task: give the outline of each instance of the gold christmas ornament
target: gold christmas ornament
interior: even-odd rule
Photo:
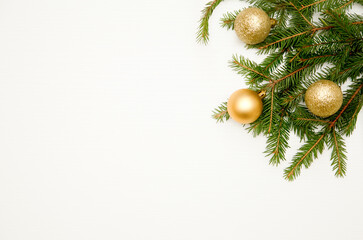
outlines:
[[[237,122],[244,124],[251,123],[258,119],[262,112],[263,106],[262,99],[265,95],[265,91],[262,91],[259,93],[249,89],[241,89],[234,92],[230,97],[227,104],[227,110],[231,118]]]
[[[268,15],[262,10],[258,8],[253,7],[247,8],[241,11],[237,16],[234,23],[234,28],[236,33],[240,40],[241,40],[247,44],[257,44],[263,42],[269,34],[272,25],[276,24],[276,20],[270,19]]]
[[[335,83],[331,81],[327,80],[320,80],[310,85],[305,94],[305,102],[309,110],[314,114],[318,116],[323,118],[328,117],[332,115],[338,111],[341,106],[343,102],[343,95],[341,90],[339,86]]]

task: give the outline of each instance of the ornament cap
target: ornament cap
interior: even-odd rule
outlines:
[[[266,95],[266,90],[261,90],[258,92],[257,93],[262,100]]]
[[[270,20],[271,26],[271,27],[275,27],[273,26],[277,25],[277,23],[278,23],[276,19],[271,18]]]

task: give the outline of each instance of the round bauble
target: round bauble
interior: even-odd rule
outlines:
[[[341,90],[339,86],[335,83],[331,81],[327,80],[320,80],[310,85],[305,94],[305,102],[309,110],[314,114],[318,116],[323,118],[328,117],[332,115],[338,111],[341,106],[343,102],[343,95]]]
[[[262,100],[264,93],[259,94],[252,90],[248,89],[241,89],[234,92],[230,97],[227,104],[227,110],[231,118],[236,121],[240,123],[245,124],[251,123],[258,119],[262,112],[263,107]]]
[[[240,40],[241,40],[247,44],[257,44],[263,42],[270,33],[271,25],[271,20],[267,14],[262,10],[258,8],[253,7],[247,8],[241,11],[237,16],[234,23],[234,28],[236,33]]]

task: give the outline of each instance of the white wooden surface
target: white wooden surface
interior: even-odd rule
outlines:
[[[349,154],[348,174],[345,179],[335,179],[330,164],[330,151],[324,154],[294,182],[287,182],[281,177],[287,162],[276,168],[268,165],[268,159],[264,157],[265,139],[261,137],[254,138],[234,122],[217,125],[211,117],[211,110],[237,89],[245,87],[243,80],[227,66],[233,54],[240,53],[258,62],[264,59],[252,50],[246,50],[233,32],[220,29],[218,20],[224,13],[247,5],[239,1],[226,1],[218,8],[211,20],[211,43],[206,47],[195,43],[196,25],[205,1],[186,0],[182,1],[72,0],[53,1],[37,0],[2,0],[0,6],[0,240],[78,240],[82,239],[163,240],[282,240],[363,239],[363,117],[359,117],[357,128],[353,136],[346,141]],[[292,138],[288,156],[289,160],[300,145],[296,138]]]

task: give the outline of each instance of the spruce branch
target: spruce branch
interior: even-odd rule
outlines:
[[[358,113],[359,113],[363,105],[363,98],[361,98],[359,102],[354,109],[354,111],[351,117],[347,122],[345,127],[344,130],[344,131],[347,136],[351,135],[353,131],[355,128],[357,120]]]
[[[282,64],[283,58],[287,50],[288,49],[283,49],[280,51],[274,52],[267,56],[261,64],[261,68],[262,67],[264,72],[268,71],[271,74],[278,66]]]
[[[311,7],[315,5],[326,1],[327,0],[319,0],[319,1],[312,3],[308,5],[304,6],[301,7],[300,10],[304,10],[303,9]]]
[[[347,108],[348,108],[349,105],[358,94],[361,90],[363,86],[363,83],[359,85],[359,86],[353,94],[348,101],[344,106],[343,108],[336,117],[333,121],[329,126],[330,128],[334,127],[334,126],[339,119]]]
[[[338,10],[346,7],[350,5],[355,1],[353,0],[351,0],[347,2],[340,6],[341,7],[336,8],[336,10]]]
[[[282,99],[282,104],[288,107],[295,106],[296,106],[296,104],[302,101],[303,94],[305,94],[305,90],[297,91],[300,89],[293,89],[296,91],[291,92],[287,92],[287,93]]]
[[[220,21],[221,26],[227,28],[228,30],[231,29],[233,30],[234,28],[234,23],[237,16],[240,12],[242,10],[237,10],[233,12],[228,12],[224,14]]]
[[[303,143],[284,172],[285,179],[292,181],[299,176],[303,167],[308,168],[323,150],[325,145],[331,150],[331,164],[336,176],[341,177],[345,176],[347,155],[345,146],[344,137],[351,135],[356,125],[359,113],[363,107],[363,25],[362,16],[344,12],[355,3],[363,4],[363,0],[246,0],[265,11],[270,17],[279,21],[264,42],[254,45],[247,45],[247,48],[257,48],[259,54],[267,54],[266,58],[259,64],[236,54],[229,63],[233,70],[242,75],[251,89],[256,90],[266,90],[267,94],[263,101],[264,106],[260,117],[254,122],[246,126],[247,130],[255,136],[261,134],[267,137],[265,154],[270,157],[270,165],[277,165],[285,160],[285,155],[291,131],[297,135]],[[312,114],[304,104],[304,96],[307,89],[311,84],[322,79],[331,80],[339,85],[350,84],[344,94],[342,107],[335,114],[327,118],[321,118]],[[233,30],[235,19],[239,11],[225,13],[221,20],[221,26]],[[229,116],[226,107],[226,102],[213,111],[213,118],[220,122],[228,120]],[[320,21],[313,22],[312,17],[315,12],[321,12]],[[214,4],[218,5],[219,1],[212,1],[207,6],[213,9]],[[206,16],[210,16],[210,10],[205,10]]]
[[[315,116],[310,113],[306,107],[300,104],[298,104],[294,107],[294,111],[291,114],[290,118],[292,129],[293,129],[295,134],[300,137],[300,140],[310,139],[309,138],[315,135],[315,131],[320,127],[326,127],[327,123],[324,122],[319,119]]]
[[[330,26],[315,27],[308,30],[303,31],[299,32],[294,29],[288,29],[283,32],[278,36],[276,33],[276,37],[279,40],[273,41],[271,42],[262,46],[259,46],[258,49],[262,50],[270,47],[276,45],[281,48],[291,45],[291,42],[285,43],[284,42],[288,40],[293,40],[296,42],[301,39],[296,40],[295,38],[296,38],[305,34],[309,34],[313,33],[314,34],[318,31],[324,30],[328,30],[333,28],[337,28],[337,26],[330,25]],[[359,22],[351,22],[350,25],[358,25],[363,24],[363,22],[357,21]],[[338,23],[342,24],[339,26],[341,27],[346,31],[349,29],[341,22]]]
[[[290,166],[285,169],[285,173],[284,175],[287,180],[291,181],[295,179],[296,177],[300,175],[301,169],[303,165],[307,168],[311,165],[314,159],[317,158],[319,152],[321,154],[324,148],[324,139],[326,136],[326,132],[324,131],[325,132],[321,132],[310,139],[300,148],[298,152],[294,157]]]
[[[345,145],[343,137],[333,128],[329,134],[329,139],[328,143],[330,143],[328,148],[332,149],[331,160],[332,161],[331,165],[333,166],[333,170],[335,171],[335,176],[340,177],[344,177],[346,173],[346,161],[347,159]]]
[[[310,121],[324,123],[330,124],[332,122],[330,121],[320,119],[310,118],[302,118],[298,117],[300,118],[296,118],[296,120],[305,121]]]
[[[306,59],[302,58],[300,58],[300,61],[303,62],[307,62],[308,64],[310,63],[311,65],[311,60],[315,60],[319,58],[328,58],[328,59],[323,59],[322,63],[323,62],[327,62],[329,58],[329,57],[332,57],[337,55],[333,55],[329,54],[328,55],[314,56]]]
[[[246,76],[249,84],[254,85],[261,82],[265,80],[267,80],[270,82],[274,81],[271,78],[264,74],[264,72],[262,68],[255,63],[241,56],[234,55],[231,62],[230,63],[231,68],[235,70],[238,73],[242,75]]]
[[[212,117],[218,121],[216,122],[223,122],[227,121],[230,117],[227,110],[227,102],[223,102],[221,105],[214,109]]]
[[[321,132],[310,139],[300,148],[298,153],[294,157],[292,162],[289,167],[285,169],[285,178],[291,181],[295,179],[300,173],[302,165],[308,168],[317,156],[318,152],[322,153],[324,146],[324,141],[321,141],[326,137],[328,130],[333,131],[333,138],[327,141],[329,143],[333,142],[334,146],[331,147],[336,151],[332,156],[333,165],[335,166],[334,170],[339,169],[336,173],[337,176],[344,176],[345,172],[345,153],[344,144],[340,138],[337,135],[333,127],[356,96],[363,86],[363,82],[357,89],[339,113],[331,123]],[[336,166],[338,162],[338,167]]]
[[[318,46],[330,44],[331,46],[336,43],[351,44],[352,44],[353,41],[357,41],[357,39],[352,39],[354,38],[350,39],[340,40],[325,42],[319,42],[320,40],[318,37],[316,40],[317,43],[310,45],[303,46],[302,49],[316,47]],[[312,51],[314,51],[313,49]]]
[[[289,2],[296,10],[307,23],[314,28],[316,27],[307,19],[295,5],[290,1]]]
[[[313,9],[317,11],[321,11],[321,10],[329,8],[333,8],[338,5],[342,5],[348,2],[350,0],[321,0],[314,2],[301,8],[301,10],[303,9],[308,10]]]
[[[271,102],[270,113],[270,117],[269,124],[268,133],[270,133],[272,125],[273,116],[274,110],[274,95],[275,85],[273,85],[271,91]]]
[[[289,148],[288,141],[289,140],[290,128],[289,123],[286,117],[286,110],[282,110],[280,116],[279,122],[278,124],[274,126],[273,130],[269,135],[267,139],[267,144],[265,154],[266,152],[267,156],[271,156],[270,163],[272,165],[279,165],[281,161],[286,161],[285,157],[286,149]]]
[[[305,65],[305,66],[300,67],[292,72],[289,73],[284,76],[283,76],[278,79],[274,81],[273,80],[272,86],[279,84],[281,85],[281,82],[284,81],[289,80],[291,77],[293,81],[294,79],[292,78],[295,78],[295,81],[298,76],[296,76],[296,75],[305,69],[309,67],[309,65]],[[291,83],[290,85],[288,81],[283,87],[286,89],[286,88],[290,87]]]
[[[278,43],[285,41],[289,39],[294,38],[298,36],[300,36],[304,34],[311,32],[309,31],[306,31],[302,32],[296,33],[290,36],[288,36],[284,38],[278,40],[274,42],[273,42],[261,47],[259,47],[259,49],[263,49],[271,46]]]
[[[202,11],[202,16],[199,22],[200,23],[198,28],[197,35],[197,42],[204,43],[202,44],[207,44],[209,40],[209,20],[212,14],[215,9],[223,0],[215,0],[206,4],[206,6]]]
[[[346,92],[345,93],[342,111],[344,110],[344,112],[340,112],[338,116],[340,115],[341,117],[341,121],[337,120],[335,124],[338,123],[337,128],[343,133],[347,136],[351,135],[351,134],[355,128],[356,123],[358,114],[362,108],[363,102],[363,79],[359,79],[358,81],[350,85]]]
[[[342,15],[335,11],[330,10],[326,10],[323,14],[325,14],[331,18],[326,18],[326,20],[328,20],[330,24],[333,24],[337,26],[335,29],[336,29],[336,33],[340,34],[343,36],[346,34],[351,37],[356,37],[357,31],[356,33],[355,28],[348,28],[347,24],[345,23],[350,20],[349,19],[348,16]],[[362,24],[360,22],[353,22],[352,25]]]

